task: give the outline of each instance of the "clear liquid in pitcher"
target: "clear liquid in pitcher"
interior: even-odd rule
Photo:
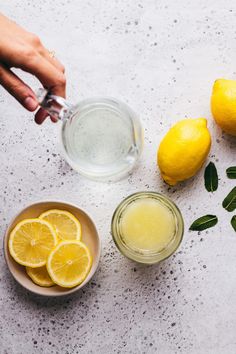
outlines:
[[[140,124],[134,113],[124,104],[112,99],[89,99],[76,106],[74,115],[67,121],[63,122],[62,135],[62,141],[65,155],[69,163],[77,170],[85,175],[95,179],[109,179],[113,180],[129,171],[136,162],[142,150],[142,133]]]

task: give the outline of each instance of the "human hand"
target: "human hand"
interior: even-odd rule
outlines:
[[[49,51],[43,46],[39,38],[35,35],[25,30],[0,13],[0,84],[25,107],[28,111],[35,111],[38,107],[38,101],[32,89],[10,70],[12,67],[21,69],[37,77],[44,87],[48,89],[53,94],[65,97],[65,92],[66,82],[63,65],[56,59],[51,56]],[[35,115],[35,119],[36,123],[41,124],[49,115],[46,111],[40,108]],[[56,120],[52,117],[50,117],[52,121]]]

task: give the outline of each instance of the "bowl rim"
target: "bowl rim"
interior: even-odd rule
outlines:
[[[45,297],[59,297],[69,295],[79,290],[85,286],[92,278],[96,272],[98,267],[101,255],[101,239],[98,232],[95,224],[89,214],[83,209],[82,209],[75,204],[70,202],[65,201],[56,199],[50,200],[49,198],[44,200],[40,200],[32,202],[24,207],[14,214],[14,215],[10,220],[7,228],[4,234],[3,241],[3,252],[6,264],[9,271],[18,284],[19,284],[26,290],[35,295],[39,295]],[[11,261],[8,252],[8,244],[9,232],[14,222],[21,213],[27,209],[32,207],[38,204],[43,204],[46,203],[55,203],[67,205],[79,210],[84,213],[91,223],[94,228],[96,232],[97,242],[98,246],[96,259],[94,259],[94,267],[92,267],[86,279],[80,284],[74,287],[64,291],[60,293],[46,294],[39,291],[35,291],[25,286],[24,282],[21,282],[11,269],[10,264]]]

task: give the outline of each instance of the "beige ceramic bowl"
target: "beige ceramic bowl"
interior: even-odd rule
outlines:
[[[17,282],[25,288],[33,293],[46,296],[61,296],[70,294],[82,288],[86,284],[87,284],[94,274],[98,266],[101,246],[99,236],[92,220],[85,212],[74,205],[57,201],[43,201],[31,205],[22,210],[11,222],[6,232],[4,239],[4,251],[6,262],[11,273]],[[92,253],[93,263],[89,274],[83,283],[73,288],[66,289],[58,286],[46,287],[41,287],[32,282],[32,281],[27,275],[24,267],[15,262],[11,256],[8,249],[8,240],[11,232],[17,223],[24,219],[38,217],[43,212],[44,212],[50,209],[57,209],[66,210],[70,212],[79,219],[82,227],[82,240],[88,247]]]

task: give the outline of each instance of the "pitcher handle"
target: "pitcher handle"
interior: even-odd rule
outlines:
[[[43,88],[39,88],[37,91],[36,95],[39,105],[45,110],[53,117],[58,120],[62,120],[63,121],[69,119],[72,114],[72,105],[71,105],[62,97],[55,95],[51,94],[49,91]]]

